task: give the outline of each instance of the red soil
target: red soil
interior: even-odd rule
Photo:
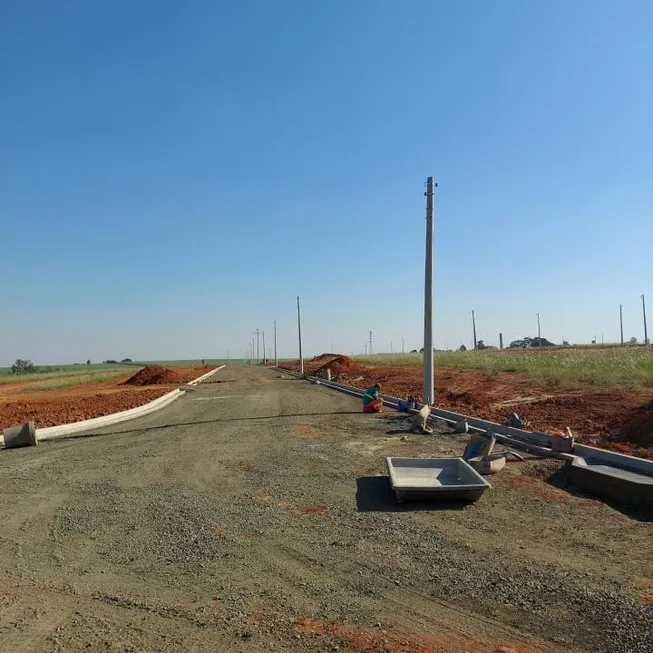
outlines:
[[[210,366],[206,366],[197,368],[186,368],[172,369],[157,365],[148,365],[122,383],[126,385],[146,386],[151,385],[176,384],[186,383],[214,368]]]
[[[502,423],[512,411],[529,422],[531,428],[551,432],[563,431],[568,425],[579,439],[621,452],[653,459],[653,409],[646,409],[652,394],[650,390],[631,390],[623,388],[599,389],[588,386],[562,386],[547,382],[535,382],[527,376],[519,373],[500,373],[491,375],[477,370],[457,370],[449,368],[436,368],[436,406],[452,411]],[[305,372],[311,374],[330,366],[333,379],[356,387],[365,388],[377,382],[381,384],[383,393],[404,398],[414,395],[421,399],[422,371],[419,367],[401,366],[380,366],[358,363],[345,356],[325,354],[305,363]],[[288,369],[298,370],[297,361],[283,364]]]
[[[102,416],[140,406],[165,394],[179,385],[194,379],[213,368],[208,366],[196,368],[182,368],[171,370],[160,368],[166,372],[163,376],[148,373],[144,380],[153,385],[143,386],[143,376],[139,385],[127,384],[129,380],[124,378],[92,384],[86,384],[65,388],[35,392],[28,391],[33,382],[26,382],[0,387],[0,430],[29,421],[34,421],[37,428],[58,425]],[[139,377],[140,372],[130,378]],[[174,378],[174,381],[164,380]]]

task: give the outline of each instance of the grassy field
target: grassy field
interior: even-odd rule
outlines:
[[[30,386],[25,390],[28,392],[36,392],[60,389],[93,383],[99,383],[104,381],[115,380],[130,374],[131,370],[124,369],[115,371],[99,371],[86,374],[75,374],[65,373],[57,377],[52,377],[41,382]],[[22,376],[26,380],[31,380],[31,376]]]
[[[70,387],[83,384],[99,382],[117,378],[130,372],[134,373],[140,368],[146,365],[161,365],[167,367],[202,367],[202,359],[186,359],[181,360],[139,361],[124,364],[104,363],[43,366],[37,365],[38,371],[33,373],[13,375],[10,367],[0,368],[0,385],[27,382],[43,381],[44,382],[30,386],[30,391],[37,391]],[[205,359],[204,364],[217,366],[229,363],[231,365],[244,365],[246,361],[238,359],[228,361],[224,359]]]
[[[97,382],[95,380],[107,380],[98,377],[111,373],[117,376],[136,370],[138,366],[134,367],[125,365],[98,363],[100,364],[82,365],[38,366],[38,372],[17,375],[11,373],[11,368],[0,368],[0,385],[21,382],[30,382],[51,380],[55,381],[71,381],[55,387],[62,387],[76,385],[76,379],[84,378],[83,383]]]
[[[138,365],[159,365],[167,367],[198,367],[203,365],[202,359],[186,359],[182,360],[168,360],[146,361],[140,361]],[[246,361],[242,359],[230,359],[229,361],[226,359],[204,359],[204,364],[209,365],[216,366],[228,364],[234,366],[244,365]]]
[[[490,374],[502,372],[514,372],[525,373],[535,381],[548,381],[564,384],[580,383],[603,386],[653,387],[653,349],[642,347],[607,348],[522,350],[447,352],[437,352],[435,358],[437,367],[480,370]],[[422,366],[421,354],[377,354],[379,355],[354,357],[355,361],[381,365],[399,365]]]

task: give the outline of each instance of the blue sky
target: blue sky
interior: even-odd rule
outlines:
[[[476,309],[479,337],[495,345],[501,330],[506,341],[536,333],[536,311],[541,313],[543,335],[554,341],[618,340],[618,304],[623,303],[626,336],[643,337],[640,293],[653,296],[653,5],[648,1],[437,2],[432,0],[218,1],[8,2],[0,10],[0,72],[4,92],[0,110],[0,230],[3,310],[0,325],[0,365],[22,356],[44,364],[119,357],[161,358],[242,356],[256,327],[270,332],[277,319],[281,355],[296,354],[295,295],[302,295],[306,352],[361,352],[371,328],[377,350],[419,347],[423,334],[424,178],[436,176],[435,342],[440,348],[471,344],[470,310]]]

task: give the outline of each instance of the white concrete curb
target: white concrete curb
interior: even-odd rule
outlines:
[[[94,429],[143,416],[160,409],[166,406],[176,399],[186,393],[180,389],[176,389],[164,395],[139,407],[99,417],[61,425],[36,429],[37,441],[45,441],[80,432]],[[187,385],[195,385],[227,366],[223,365],[191,381]],[[4,438],[0,435],[0,442],[4,447]]]
[[[189,382],[187,385],[195,385],[210,377],[225,367],[226,367],[226,365],[222,365],[213,370],[212,370],[205,374]]]

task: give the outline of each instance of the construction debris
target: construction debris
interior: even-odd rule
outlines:
[[[416,432],[424,434],[433,434],[433,429],[427,425],[431,410],[430,406],[424,405],[415,416],[410,429],[411,432]]]
[[[509,416],[505,425],[515,428],[521,429],[525,428],[525,423],[517,414],[513,412]]]
[[[31,421],[22,425],[5,429],[3,433],[4,443],[5,449],[15,448],[29,446],[36,446],[38,443],[34,421]]]

